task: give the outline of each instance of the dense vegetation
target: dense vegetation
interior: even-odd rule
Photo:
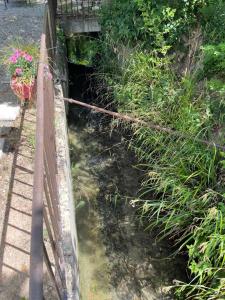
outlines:
[[[225,299],[225,153],[217,147],[209,147],[197,141],[196,137],[224,145],[225,97],[225,2],[221,0],[116,0],[110,2],[110,8],[106,6],[101,11],[102,32],[100,40],[100,60],[97,67],[99,84],[106,96],[113,100],[119,112],[126,113],[152,123],[184,133],[190,138],[177,137],[147,128],[131,125],[133,136],[129,145],[135,152],[145,173],[145,177],[138,198],[133,200],[137,207],[143,223],[150,228],[154,227],[161,228],[161,235],[174,239],[179,252],[187,252],[189,260],[190,282],[186,284],[179,284],[176,288],[177,299]]]

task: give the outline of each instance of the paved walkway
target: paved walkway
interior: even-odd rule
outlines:
[[[20,104],[11,91],[9,83],[10,78],[6,74],[4,68],[0,65],[0,208],[0,281],[0,300],[15,300],[28,299],[30,248],[31,215],[32,195],[33,171],[34,140],[35,124],[35,109],[30,109],[23,113],[20,109]],[[20,37],[26,42],[35,42],[39,43],[43,26],[43,16],[44,10],[43,4],[29,5],[16,1],[9,0],[8,8],[6,11],[3,2],[0,2],[0,56],[3,48],[19,37]],[[47,299],[55,299],[54,295],[48,294]],[[51,283],[46,286],[49,292],[52,290]]]
[[[0,161],[0,167],[1,197],[0,204],[3,209],[1,212],[1,224],[0,265],[1,284],[0,285],[0,299],[20,299],[28,296],[30,245],[31,219],[32,199],[33,169],[34,136],[35,122],[35,112],[30,110],[16,120],[14,129],[10,135],[11,140],[7,144],[9,153],[4,155],[5,159]]]
[[[6,10],[3,2],[0,2],[0,59],[4,53],[3,48],[20,38],[25,42],[31,43],[36,42],[38,43],[41,35],[41,31],[43,26],[43,4],[37,5],[27,5],[22,2],[15,0],[9,0],[8,8]],[[17,99],[11,91],[9,83],[10,79],[6,73],[3,66],[0,64],[0,159],[4,152],[4,143],[5,141],[3,137],[7,134],[12,123],[16,118],[19,114],[19,103]]]

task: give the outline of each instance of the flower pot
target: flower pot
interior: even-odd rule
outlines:
[[[11,79],[10,85],[12,90],[17,97],[22,101],[29,101],[33,99],[35,94],[36,84],[36,80],[34,79],[29,82],[31,83],[25,83],[21,81],[21,77],[13,76]]]

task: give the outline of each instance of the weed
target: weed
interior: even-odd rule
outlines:
[[[224,299],[225,251],[224,245],[225,237],[225,214],[224,155],[216,148],[208,148],[197,141],[195,137],[224,143],[224,120],[225,112],[224,89],[224,44],[222,38],[224,32],[214,34],[218,28],[216,22],[217,2],[213,0],[163,1],[123,0],[125,1],[115,1],[108,11],[105,7],[101,12],[103,30],[99,47],[101,58],[97,66],[99,83],[107,93],[107,97],[113,98],[119,112],[123,112],[150,122],[182,132],[188,133],[191,139],[179,138],[134,125],[130,125],[133,135],[129,145],[135,152],[145,175],[138,198],[132,201],[138,208],[139,217],[148,229],[156,227],[161,229],[161,237],[169,236],[177,246],[177,251],[186,251],[189,258],[188,266],[190,273],[190,283],[180,283],[176,289],[176,296],[180,299]],[[174,55],[179,43],[183,41],[184,31],[191,31],[194,24],[201,24],[204,44],[196,53],[198,62],[193,73],[188,76],[176,74],[174,66]],[[220,16],[225,5],[219,0]],[[207,34],[211,37],[210,44],[208,39]],[[218,24],[224,24],[221,19]]]
[[[30,147],[34,150],[35,149],[35,145],[36,141],[35,140],[35,136],[33,134],[29,134],[27,137],[27,142]]]

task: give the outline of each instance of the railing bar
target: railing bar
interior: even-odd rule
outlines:
[[[48,143],[48,146],[50,147],[45,147],[45,165],[46,175],[50,193],[52,200],[55,199],[56,199],[58,205],[58,195],[56,177],[57,172],[56,165],[56,161],[55,163],[52,159],[52,155],[49,154],[54,153],[55,153],[55,151],[51,151],[52,145],[51,147]],[[56,206],[56,210],[57,216],[59,219],[60,221],[60,215],[59,210],[57,204]],[[54,174],[54,176],[51,176],[51,174]],[[51,173],[50,171],[51,169]]]
[[[62,0],[58,0],[57,3],[57,8],[56,13],[57,11],[57,16],[61,15],[62,13]]]
[[[48,165],[50,165],[52,169],[53,167],[52,173],[57,174],[57,168],[56,163],[53,156],[53,153],[57,153],[55,151],[55,147],[50,141],[50,140],[52,137],[52,135],[46,134],[44,137],[46,141],[45,146],[46,160],[50,162],[49,163]],[[47,125],[46,128],[48,128]]]
[[[73,5],[72,0],[70,0],[71,8],[71,12],[73,15]]]
[[[54,229],[52,233],[52,229],[49,221],[47,209],[45,207],[43,211],[44,217],[44,219],[48,234],[52,248],[53,251],[54,249],[55,251],[56,247],[53,235]]]
[[[53,177],[53,176],[50,175],[50,171],[51,169],[51,174],[55,174],[54,175],[54,178],[57,173],[55,168],[55,164],[53,160],[51,158],[51,153],[55,153],[53,152],[51,152],[51,148],[47,147],[45,147],[45,153],[46,171],[46,175],[48,175],[48,178],[47,178],[53,193],[52,196],[53,198],[56,194],[57,196],[57,188],[56,179],[51,177]]]
[[[35,159],[34,177],[33,192],[32,215],[31,240],[31,245],[30,270],[29,293],[29,299],[35,300],[39,300],[43,298],[43,196],[44,166],[44,155],[43,150],[44,142],[43,138],[44,134],[44,105],[43,100],[44,84],[43,80],[44,76],[44,69],[43,62],[45,58],[45,35],[42,33],[41,40],[40,62],[39,64],[37,82],[37,118]]]
[[[48,116],[48,119],[50,114],[52,117],[52,121],[50,124],[48,120],[48,131],[46,131],[45,137],[48,138],[49,143],[48,144],[53,147],[52,149],[55,153],[56,155],[56,151],[55,136],[55,131],[53,126],[54,118],[54,111],[53,107],[54,103],[53,98],[54,100],[54,95],[50,95],[51,92],[49,92],[49,98],[53,99],[52,100],[52,103],[51,107],[47,107],[46,110],[48,110],[47,118]],[[55,160],[55,167],[57,171],[56,162],[56,158]],[[52,88],[53,90],[53,85]]]
[[[48,59],[50,56],[52,62],[53,58],[53,52],[52,41],[50,36],[50,32],[49,17],[48,18],[49,14],[49,9],[47,10],[46,19],[46,28],[45,26],[46,37],[49,37],[46,40],[47,55]]]
[[[58,194],[56,181],[54,180],[57,180],[50,175],[51,165],[48,163],[46,153],[46,148],[45,150],[45,165],[46,177],[49,189],[49,190],[51,201],[53,201],[53,199],[56,199],[58,205]],[[57,205],[54,206],[57,206],[52,208],[56,209],[56,216],[60,221],[60,215],[59,210]],[[53,166],[52,169],[53,170],[54,170]],[[54,175],[56,174],[54,171]]]
[[[63,0],[61,0],[61,12],[63,15]]]
[[[54,186],[53,179],[50,175],[50,169],[54,175],[56,174],[56,170],[55,165],[53,158],[53,154],[55,153],[52,148],[50,144],[46,142],[45,149],[44,149],[46,169],[47,172],[46,172],[51,180],[50,181],[53,193],[55,192]],[[47,129],[47,126],[46,127]]]
[[[53,58],[54,54],[54,45],[53,36],[52,27],[52,23],[51,16],[49,8],[48,10],[47,21],[49,33],[48,37],[50,38],[50,48],[52,53],[51,54],[51,58]]]
[[[59,239],[60,237],[60,233],[59,229],[58,224],[56,221],[56,216],[55,218],[54,212],[50,198],[47,190],[48,188],[46,182],[46,180],[44,180],[44,185],[45,195],[47,203],[48,209],[50,215],[51,221],[53,225],[53,228],[55,239]]]
[[[49,274],[55,286],[57,293],[58,298],[61,300],[63,300],[63,297],[58,286],[58,283],[57,282],[51,266],[51,262],[50,262],[46,248],[44,244],[43,245],[43,250],[45,263],[47,267]]]
[[[57,0],[48,0],[49,6],[49,10],[51,17],[50,15],[51,25],[51,30],[53,38],[53,49],[56,44],[56,20],[55,22],[56,18],[56,12]]]
[[[82,0],[82,11],[83,19],[85,19],[85,12],[83,2]]]
[[[52,152],[53,150],[56,154],[56,148],[55,141],[54,136],[55,138],[55,132],[53,123],[54,121],[54,95],[53,91],[54,89],[52,82],[53,81],[49,81],[47,86],[47,90],[46,91],[49,97],[48,96],[48,101],[45,101],[46,115],[46,123],[48,127],[48,130],[45,131],[45,136],[47,139],[47,144],[51,144],[53,147]],[[49,116],[53,117],[52,118],[52,122],[50,122],[50,120]],[[53,143],[49,143],[50,140]],[[55,161],[55,166],[56,164],[56,159]],[[51,104],[50,102],[51,100]]]
[[[49,189],[50,199],[52,204],[53,210],[55,214],[55,216],[60,222],[60,215],[58,205],[58,200],[56,200],[58,195],[53,186],[51,186],[52,180],[51,182],[51,177],[49,173],[49,169],[48,169],[46,160],[45,159],[45,163],[46,177]],[[57,203],[54,202],[57,201]]]
[[[48,97],[48,101],[45,101],[46,108],[45,112],[46,116],[45,118],[46,120],[45,129],[45,133],[44,138],[46,142],[45,143],[45,153],[46,157],[45,161],[46,163],[46,167],[50,166],[47,169],[48,173],[50,174],[49,168],[54,168],[52,169],[51,170],[54,175],[57,173],[56,160],[54,160],[54,158],[56,154],[55,143],[53,142],[55,133],[51,123],[50,124],[49,120],[52,115],[52,120],[53,118],[54,112],[50,109],[49,104],[49,99],[51,99],[54,97]],[[58,194],[57,193],[57,184],[52,182],[52,180],[51,181],[52,186],[53,190],[53,193]],[[51,179],[52,179],[52,177],[50,176],[47,176]],[[51,195],[53,196],[55,194]]]
[[[47,163],[49,157],[46,153],[46,147],[45,150],[44,155],[45,155],[44,159],[45,167],[45,171],[46,179],[48,184],[50,197],[52,199],[56,198],[55,197],[55,191],[51,176],[50,175],[49,167],[49,163]]]
[[[55,191],[55,188],[52,183],[53,183],[53,179],[51,179],[51,177],[49,173],[49,169],[48,166],[46,166],[47,163],[45,159],[45,175],[46,183],[48,188],[49,194],[49,198],[52,204],[52,209],[53,207],[54,214],[58,221],[59,219],[60,221],[60,215],[58,206],[55,204],[55,200],[56,201],[58,205],[57,196],[57,191]]]
[[[58,248],[58,244],[57,241],[54,241],[52,232],[51,225],[50,225],[47,213],[47,211],[44,207],[43,214],[44,212],[44,219],[46,227],[48,234],[49,239],[51,246],[54,257],[54,258],[56,265],[56,269],[61,282],[62,287],[63,285],[63,277],[60,266],[60,261],[59,263],[60,257],[60,253]]]
[[[56,18],[57,8],[57,0],[52,0],[53,9],[54,15],[55,19]]]
[[[68,13],[68,7],[67,4],[68,6],[67,0],[65,0],[66,2],[66,13]]]

